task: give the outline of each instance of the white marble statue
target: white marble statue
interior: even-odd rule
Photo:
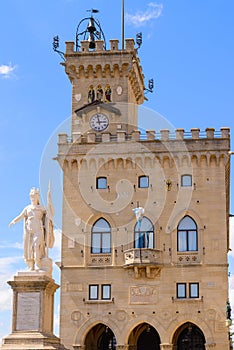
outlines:
[[[136,207],[138,208],[134,208],[133,211],[136,217],[137,222],[142,219],[144,212],[144,208],[142,207]]]
[[[138,225],[138,229],[140,229],[141,223],[142,217],[143,219],[144,212],[144,208],[142,207],[137,207],[133,209],[133,211],[136,217],[136,220]]]
[[[52,222],[53,212],[53,208],[50,193],[50,189],[48,190],[47,199],[48,203],[46,208],[40,204],[40,193],[38,189],[32,188],[30,191],[30,198],[31,204],[25,207],[21,213],[10,222],[9,226],[11,226],[24,218],[24,234],[23,238],[24,246],[24,259],[30,271],[37,270],[35,271],[43,270],[51,272],[52,268],[52,263],[50,263],[50,259],[48,257],[48,248],[52,248],[54,243],[53,220]]]

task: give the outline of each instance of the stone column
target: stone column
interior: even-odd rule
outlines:
[[[12,333],[3,339],[2,349],[18,349],[26,350],[35,349],[39,350],[45,348],[49,350],[56,349],[65,349],[60,343],[60,339],[53,334],[54,304],[54,293],[59,287],[52,278],[51,278],[43,272],[32,271],[30,272],[19,272],[18,275],[14,276],[14,280],[8,282],[13,291],[12,329]]]

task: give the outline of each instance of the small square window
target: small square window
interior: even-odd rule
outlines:
[[[184,187],[191,187],[192,185],[192,175],[182,175],[181,178],[181,186]]]
[[[111,298],[111,286],[109,285],[101,285],[102,293],[102,300],[110,300]]]
[[[89,285],[89,299],[92,300],[97,300],[98,298],[98,285]]]
[[[186,298],[186,283],[177,283],[177,298]]]
[[[149,177],[147,176],[140,176],[138,182],[138,187],[141,188],[148,188],[149,186]]]
[[[96,180],[96,188],[99,189],[106,189],[107,187],[107,178],[105,177],[98,177]]]
[[[189,297],[192,298],[199,298],[199,284],[197,283],[189,283]]]

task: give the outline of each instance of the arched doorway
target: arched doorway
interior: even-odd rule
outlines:
[[[143,323],[139,325],[131,332],[129,339],[129,349],[136,350],[160,350],[160,343],[161,343],[159,335],[155,328],[150,325],[146,323]]]
[[[205,338],[203,332],[194,324],[190,323],[186,323],[183,325],[176,331],[173,344],[175,345],[175,349],[178,350],[205,350]]]
[[[116,339],[111,329],[105,325],[100,323],[93,327],[88,333],[85,340],[85,345],[87,350],[115,350],[116,348]]]

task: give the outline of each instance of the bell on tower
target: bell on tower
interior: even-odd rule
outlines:
[[[89,33],[89,39],[88,37],[89,44],[89,48],[91,49],[95,49],[95,38],[94,33],[96,32],[96,28],[94,23],[94,19],[91,16],[87,29]]]
[[[96,9],[90,9],[92,10],[87,10],[91,12],[91,16],[85,18],[80,21],[77,27],[76,34],[76,51],[80,51],[79,50],[81,46],[79,42],[80,42],[80,38],[82,38],[82,40],[87,40],[89,43],[89,49],[92,50],[96,49],[96,40],[100,40],[103,39],[104,41],[104,47],[106,50],[106,46],[105,37],[99,21],[92,16],[94,15],[92,14],[100,12]],[[83,25],[86,23],[84,22],[88,22],[88,24],[84,29]]]

